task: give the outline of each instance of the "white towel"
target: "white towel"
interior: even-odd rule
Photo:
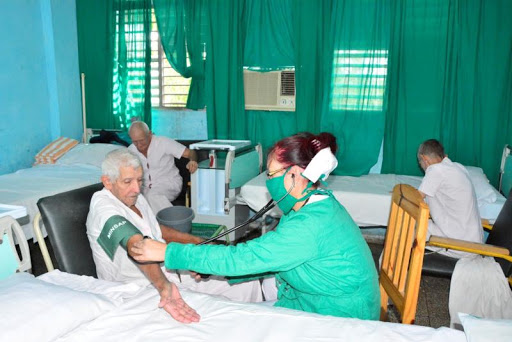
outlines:
[[[512,319],[512,293],[500,265],[491,257],[482,257],[478,255],[461,258],[456,265],[451,280],[449,300],[449,308],[451,320],[450,325],[453,328],[461,323],[457,313],[466,313],[484,318],[499,319]]]

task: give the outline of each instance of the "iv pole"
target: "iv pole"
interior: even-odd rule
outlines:
[[[81,81],[82,109],[83,129],[82,143],[87,143],[87,135],[86,116],[86,110],[85,91],[85,73],[81,73]]]

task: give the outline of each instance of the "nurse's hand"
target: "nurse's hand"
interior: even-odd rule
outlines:
[[[159,308],[162,308],[172,316],[173,318],[182,323],[188,323],[199,322],[200,318],[199,314],[187,304],[185,302],[182,298],[180,293],[178,289],[174,283],[167,283],[160,291],[161,300],[160,298]]]
[[[207,274],[201,274],[193,271],[189,271],[190,275],[197,281],[195,282],[199,282],[199,281],[208,279],[211,276]]]
[[[152,239],[143,239],[133,245],[130,249],[132,256],[136,261],[141,262],[163,262],[165,258],[166,244]]]

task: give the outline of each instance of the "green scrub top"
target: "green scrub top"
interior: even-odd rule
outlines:
[[[345,209],[332,196],[307,204],[297,212],[293,211],[282,217],[276,229],[265,234],[259,238],[234,246],[210,245],[198,245],[171,243],[166,247],[165,266],[169,269],[177,269],[192,270],[200,273],[230,276],[254,275],[269,272],[275,273],[278,290],[278,300],[276,306],[335,316],[378,320],[380,312],[380,296],[377,272],[370,250],[359,229]]]

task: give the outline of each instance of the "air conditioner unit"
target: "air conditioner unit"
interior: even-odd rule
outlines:
[[[294,70],[265,72],[259,72],[244,70],[245,110],[252,110],[287,111],[295,111],[295,74]]]

